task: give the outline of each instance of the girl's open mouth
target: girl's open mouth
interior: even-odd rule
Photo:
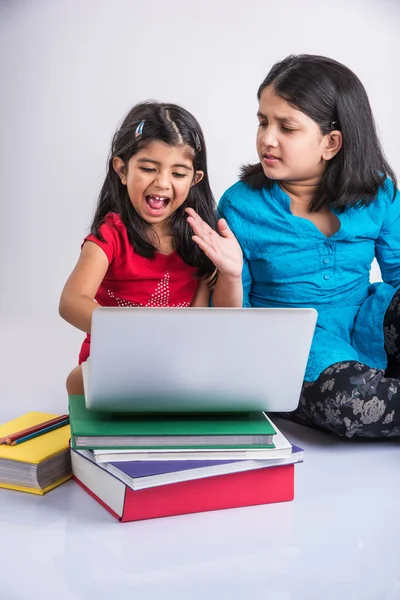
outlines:
[[[148,195],[145,199],[150,214],[157,216],[162,213],[169,203],[171,198],[164,196],[152,195]]]

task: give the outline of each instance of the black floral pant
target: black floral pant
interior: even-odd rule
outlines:
[[[354,436],[371,438],[400,437],[400,289],[395,295],[385,315],[384,324],[385,349],[388,359],[388,365],[386,371],[368,367],[364,364],[354,361],[340,362],[332,365],[323,371],[315,382],[304,382],[298,407],[294,412],[281,414],[284,418],[306,425],[332,431],[333,433],[350,438]]]

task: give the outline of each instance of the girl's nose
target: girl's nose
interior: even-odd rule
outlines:
[[[264,131],[261,140],[263,146],[267,148],[268,147],[275,147],[278,145],[276,131],[274,127],[273,127],[268,126]]]
[[[167,173],[159,172],[157,176],[155,183],[155,184],[157,188],[165,190],[170,188],[170,178],[168,174]]]

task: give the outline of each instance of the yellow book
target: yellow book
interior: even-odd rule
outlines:
[[[17,485],[0,483],[0,488],[23,492],[30,493],[37,495],[43,495],[57,487],[68,480],[72,477],[72,473],[59,479],[55,482],[53,484],[49,485],[43,489],[29,487]]]
[[[13,446],[0,444],[0,488],[5,488],[28,492],[42,495],[70,478],[72,472],[71,468],[69,444],[70,436],[70,427],[67,425]],[[57,417],[57,415],[38,412],[30,412],[0,426],[0,439],[21,430],[28,428]]]

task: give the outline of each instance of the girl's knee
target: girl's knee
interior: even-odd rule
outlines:
[[[68,376],[66,382],[66,386],[68,395],[83,395],[84,392],[83,387],[83,383],[82,370],[81,366],[77,366]]]

